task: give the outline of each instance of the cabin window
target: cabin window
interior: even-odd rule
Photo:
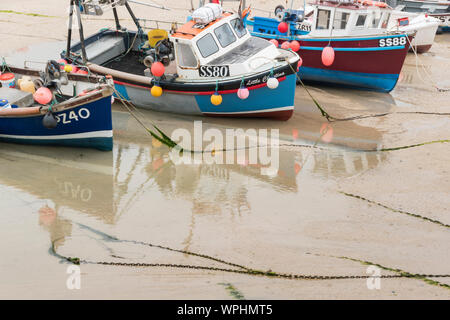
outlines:
[[[216,42],[213,37],[210,33],[208,33],[199,40],[197,42],[197,46],[203,58],[206,58],[214,54],[219,51],[219,48]]]
[[[321,29],[327,29],[329,28],[330,18],[330,10],[319,9],[318,12],[317,17],[316,29],[320,30]]]
[[[384,13],[382,19],[380,27],[384,29],[387,28],[390,17],[390,14],[388,13]]]
[[[334,29],[346,29],[347,23],[349,19],[350,13],[338,11],[336,11],[335,14],[333,26]]]
[[[247,34],[247,29],[241,24],[240,19],[235,19],[231,21],[231,25],[233,28],[238,37],[241,38]]]
[[[231,28],[228,23],[218,27],[214,30],[214,32],[222,47],[224,48],[228,46],[232,43],[236,41],[236,37],[231,29]]]
[[[373,12],[372,17],[371,23],[370,26],[372,28],[378,28],[379,23],[381,19],[381,13],[379,12]]]
[[[177,53],[178,63],[181,68],[195,68],[198,66],[198,62],[194,53],[190,45],[188,44],[182,43],[178,43],[177,46]]]
[[[367,15],[366,14],[362,14],[358,16],[356,23],[356,27],[363,27],[365,24],[366,19]]]

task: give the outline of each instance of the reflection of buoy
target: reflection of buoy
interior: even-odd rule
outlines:
[[[289,50],[290,48],[290,44],[287,40],[286,42],[283,42],[283,44],[281,46],[282,49]]]
[[[279,46],[279,42],[275,39],[271,39],[270,42],[274,44],[278,49]]]
[[[285,33],[287,32],[289,27],[287,23],[285,22],[281,22],[278,26],[278,31],[281,33]]]
[[[217,93],[216,93],[211,96],[211,103],[216,106],[220,105],[222,103],[223,99],[221,95]]]
[[[162,145],[161,141],[153,137],[152,138],[152,146],[156,148],[160,148]]]
[[[50,89],[49,89],[45,87],[42,87],[38,89],[33,96],[35,101],[40,104],[43,105],[49,104],[52,99],[53,99],[53,95]]]
[[[152,96],[156,97],[160,97],[163,93],[163,91],[161,87],[156,85],[155,85],[151,88],[151,92]]]
[[[331,66],[333,63],[335,58],[335,54],[334,49],[330,46],[326,46],[322,51],[322,56],[321,54],[322,62],[325,66]]]
[[[279,85],[279,81],[275,78],[274,77],[270,77],[267,82],[267,85],[269,89],[276,89]]]
[[[292,132],[293,140],[297,140],[299,135],[298,129],[293,129]]]
[[[295,52],[299,51],[300,47],[300,43],[297,41],[295,40],[290,43],[290,48]]]
[[[163,76],[165,72],[165,68],[163,64],[160,62],[154,62],[151,68],[151,73],[156,77],[161,77]]]
[[[244,87],[242,87],[238,90],[237,95],[238,97],[243,100],[247,99],[249,96],[249,92],[248,88]]]
[[[321,139],[323,142],[330,143],[333,139],[333,128],[330,124],[326,123],[324,123],[321,127],[320,131]]]

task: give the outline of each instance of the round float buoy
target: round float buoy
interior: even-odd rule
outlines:
[[[299,57],[298,65],[297,69],[297,73],[299,70],[302,65],[303,61],[301,57]]]
[[[274,77],[270,77],[267,82],[267,85],[269,89],[276,89],[279,85],[279,81],[275,78]]]
[[[44,127],[48,129],[52,129],[56,128],[57,124],[57,120],[53,113],[49,109],[46,114],[44,116],[42,122]]]
[[[211,103],[216,106],[220,105],[222,103],[223,99],[221,95],[217,93],[216,93],[211,96]]]
[[[287,23],[285,22],[281,22],[278,26],[278,31],[281,33],[285,33],[287,32],[289,27]]]
[[[53,94],[52,94],[51,90],[45,87],[40,87],[40,88],[36,90],[35,94],[33,96],[35,101],[40,104],[43,105],[50,103],[53,98]]]
[[[76,72],[77,74],[88,75],[89,74],[88,71],[81,69],[80,69]]]
[[[64,70],[65,65],[69,64],[68,63],[65,59],[60,59],[57,61],[60,66],[60,69],[61,71]]]
[[[322,62],[325,66],[331,66],[333,63],[335,58],[335,54],[334,49],[330,46],[326,46],[322,51],[322,56],[321,54]]]
[[[290,47],[294,52],[298,52],[300,48],[300,43],[297,41],[295,40],[290,43]]]
[[[154,85],[151,89],[151,92],[152,96],[156,97],[160,97],[163,93],[163,89],[159,86],[158,85]]]
[[[64,70],[67,74],[68,73],[72,72],[73,68],[72,65],[66,65],[64,66]]]
[[[163,76],[165,72],[165,68],[163,64],[160,62],[154,62],[151,68],[151,73],[156,77],[161,77]]]
[[[287,41],[282,43],[281,48],[287,50],[291,49],[290,47],[290,43]]]
[[[275,39],[271,39],[270,42],[274,44],[278,49],[279,46],[279,42]]]
[[[249,88],[243,87],[242,87],[238,90],[237,95],[238,97],[243,100],[247,99],[249,97],[249,93],[250,93],[248,89]]]

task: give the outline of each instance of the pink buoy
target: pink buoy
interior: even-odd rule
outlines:
[[[270,42],[274,44],[278,49],[279,46],[279,42],[275,39],[271,39]]]
[[[248,88],[244,87],[243,87],[238,90],[237,95],[240,99],[244,100],[248,98],[249,96],[249,92]]]
[[[295,40],[290,43],[290,47],[294,52],[298,52],[300,49],[300,43],[297,41]]]
[[[290,44],[287,40],[286,42],[283,42],[283,44],[281,46],[282,49],[289,50],[290,48]]]
[[[333,63],[335,58],[335,54],[334,49],[330,46],[326,46],[322,51],[322,56],[321,54],[322,62],[325,66],[331,66]]]
[[[64,70],[65,65],[69,64],[68,63],[65,59],[60,59],[57,61],[60,66],[60,70]]]
[[[76,66],[72,64],[71,67],[72,65],[72,69],[71,73],[77,73],[80,69]]]
[[[287,23],[285,22],[281,22],[278,26],[278,31],[281,33],[285,33],[287,32],[289,27]]]
[[[33,96],[35,101],[40,104],[43,105],[45,105],[51,102],[53,98],[53,95],[51,90],[45,87],[42,87],[38,89]]]
[[[161,77],[163,76],[165,72],[165,68],[163,64],[160,62],[156,62],[152,64],[151,69],[151,73],[156,77]]]

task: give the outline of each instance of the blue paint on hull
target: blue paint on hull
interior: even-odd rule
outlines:
[[[332,70],[305,67],[301,66],[298,74],[302,80],[320,82],[348,86],[359,89],[379,91],[384,92],[390,92],[395,86],[398,80],[399,75],[395,74],[384,74],[362,73],[349,72]]]
[[[113,138],[93,138],[71,139],[45,140],[39,139],[26,139],[6,138],[0,137],[0,141],[4,142],[29,145],[54,146],[61,146],[79,148],[93,148],[102,151],[111,151],[113,148]]]
[[[28,116],[20,117],[0,117],[0,140],[10,142],[15,142],[29,144],[34,144],[57,145],[94,148],[108,151],[112,150],[113,138],[106,133],[112,131],[111,97],[110,96],[64,111],[54,113],[60,119],[56,128],[52,129],[45,128],[42,123],[43,115]]]
[[[284,107],[290,107],[294,106],[295,91],[296,83],[296,74],[292,74],[287,76],[285,80],[280,82],[278,88],[273,90],[266,86],[252,90],[250,90],[250,94],[248,98],[244,100],[240,99],[236,93],[222,94],[223,100],[222,104],[218,106],[213,105],[210,100],[212,96],[208,95],[199,95],[195,97],[199,108],[202,113],[214,113],[223,114],[263,112],[277,111],[276,109]]]

